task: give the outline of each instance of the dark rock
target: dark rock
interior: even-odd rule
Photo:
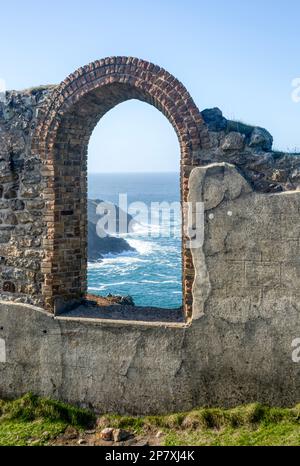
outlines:
[[[28,171],[24,177],[23,175],[22,182],[26,185],[30,185],[32,184],[37,185],[41,180],[41,175],[38,173]]]
[[[9,201],[7,200],[0,200],[0,210],[5,209],[7,209],[9,206]]]
[[[14,293],[15,291],[15,284],[12,282],[11,282],[8,281],[3,283],[3,292],[5,292]]]
[[[17,198],[17,193],[15,189],[13,188],[8,188],[4,194],[4,198],[7,199],[12,199]]]
[[[127,439],[131,436],[131,433],[123,429],[114,429],[113,432],[113,438],[114,442],[119,442],[123,441]]]
[[[11,212],[5,212],[3,215],[2,220],[4,224],[11,225],[16,225],[18,222],[17,218],[15,214]]]
[[[210,109],[206,109],[201,112],[202,116],[210,131],[219,131],[226,130],[227,125],[227,121],[225,117],[224,118],[222,112],[218,107]]]
[[[11,208],[13,211],[24,210],[25,205],[24,201],[23,201],[19,199],[13,199],[11,202]]]
[[[18,219],[19,222],[24,224],[29,223],[31,224],[33,221],[33,219],[30,213],[26,211],[21,211],[17,213]]]
[[[111,236],[107,236],[101,239],[97,234],[95,224],[88,222],[88,261],[96,261],[103,258],[103,255],[111,253],[114,254],[118,254],[127,251],[134,251],[134,248],[131,247],[124,238],[120,238]]]
[[[96,261],[101,259],[106,254],[110,253],[114,254],[118,254],[127,251],[136,251],[128,243],[125,239],[108,235],[101,237],[98,235],[96,227],[98,221],[102,216],[97,214],[96,211],[97,205],[102,201],[96,200],[88,200],[88,261]],[[131,222],[132,217],[128,215],[127,218],[127,222]],[[119,215],[120,217],[120,209],[118,209]]]
[[[115,231],[108,231],[109,234],[124,233],[128,232],[132,232],[133,227],[136,223],[131,215],[125,212],[116,205],[112,203],[105,202],[105,207],[107,206],[109,210],[113,209],[115,212],[116,220]],[[103,203],[104,201],[97,199],[94,200],[88,199],[88,220],[96,225],[99,219],[103,218],[104,214],[97,214],[97,207]],[[126,231],[119,231],[125,227]],[[124,225],[121,224],[123,221]]]
[[[133,306],[135,305],[132,297],[128,295],[127,296],[123,296],[108,294],[106,298],[112,303],[114,304],[125,305]]]
[[[10,240],[11,236],[11,232],[8,230],[1,228],[0,233],[0,243],[6,243]]]
[[[266,130],[264,128],[256,127],[255,127],[251,135],[250,141],[249,144],[250,147],[257,147],[262,149],[266,151],[268,151],[272,149],[273,142],[273,138],[271,134]]]

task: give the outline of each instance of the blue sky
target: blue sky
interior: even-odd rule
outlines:
[[[0,79],[5,79],[7,87],[18,89],[40,84],[59,82],[78,67],[96,59],[113,55],[128,55],[146,59],[162,66],[184,83],[200,109],[216,106],[222,109],[225,116],[265,127],[273,134],[275,148],[285,150],[300,149],[300,105],[291,100],[292,80],[300,76],[300,34],[299,30],[300,2],[295,0],[209,0],[125,0],[84,0],[18,1],[12,0],[1,4],[1,17],[0,40],[1,46]],[[157,110],[139,102],[126,102],[109,112],[97,126],[90,143],[89,166],[90,171],[178,170],[179,151],[175,133],[167,121]]]

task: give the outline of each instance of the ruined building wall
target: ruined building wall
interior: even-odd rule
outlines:
[[[68,163],[76,174],[76,149],[66,142],[65,135],[84,119],[73,113],[59,108],[59,102],[69,98],[82,86],[92,86],[82,70],[71,84],[66,80],[65,94],[59,94],[54,102],[58,109],[50,109],[49,114],[64,119],[57,139],[44,141],[51,148],[55,142],[60,150],[51,161],[32,148],[32,139],[40,122],[40,112],[47,97],[58,91],[56,86],[18,92],[8,92],[0,105],[0,290],[0,396],[15,396],[29,391],[92,407],[102,411],[141,413],[152,413],[183,410],[202,405],[221,405],[228,406],[255,401],[275,405],[291,405],[299,402],[300,378],[300,365],[292,360],[293,341],[300,336],[299,302],[300,278],[299,250],[300,246],[300,155],[272,151],[272,136],[264,129],[226,120],[218,109],[205,110],[198,115],[188,96],[179,84],[174,84],[182,91],[181,98],[190,105],[196,116],[192,119],[185,104],[180,107],[191,127],[187,140],[184,121],[169,97],[157,89],[157,82],[141,82],[144,70],[137,81],[143,90],[152,88],[154,104],[171,118],[167,110],[173,108],[174,126],[181,138],[183,199],[204,203],[204,243],[189,253],[184,249],[184,297],[188,307],[186,323],[161,323],[82,319],[66,314],[54,317],[45,299],[45,291],[63,289],[65,272],[62,249],[54,256],[48,256],[49,248],[61,234],[77,228],[69,216],[60,224],[60,215],[65,214],[62,194],[65,188],[60,178],[53,175],[53,160],[59,175],[69,176]],[[170,76],[153,67],[161,78],[161,88],[169,88]],[[100,94],[94,95],[80,110],[89,113]],[[57,273],[57,263],[62,257],[62,270],[53,289],[52,275]],[[68,203],[74,202],[77,209],[85,205],[69,191]],[[120,99],[120,86],[115,86],[108,98]],[[57,210],[52,212],[54,183],[58,183],[56,204]],[[98,117],[96,104],[90,130]],[[80,293],[84,284],[83,280],[78,286]],[[44,145],[41,132],[40,149]],[[201,146],[196,145],[200,136]],[[198,129],[193,126],[197,119]]]
[[[299,217],[299,192],[256,193],[234,165],[222,162],[194,168],[191,174],[189,195],[191,200],[205,202],[205,230],[203,247],[193,250],[195,277],[193,292],[193,320],[189,324],[116,321],[99,319],[81,319],[65,315],[56,317],[35,307],[11,302],[0,302],[0,334],[5,350],[0,355],[0,396],[18,396],[28,391],[96,409],[100,412],[113,412],[139,414],[168,412],[191,409],[198,406],[235,406],[244,403],[257,402],[277,406],[292,406],[299,402],[300,384],[300,364],[292,358],[293,342],[300,337],[299,300],[300,278],[299,243],[300,222]]]
[[[22,91],[7,91],[4,101],[0,101],[0,277],[0,298],[42,306],[45,305],[42,290],[45,279],[41,265],[45,254],[45,243],[49,197],[47,181],[44,177],[46,170],[40,157],[31,153],[32,137],[35,131],[40,108],[56,87],[50,86]],[[264,129],[226,120],[218,109],[211,109],[201,112],[206,125],[206,136],[203,140],[202,147],[192,164],[201,166],[216,162],[227,162],[235,165],[252,187],[254,191],[267,193],[272,192],[279,192],[297,189],[300,183],[300,156],[272,151],[272,136]],[[186,174],[188,181],[188,174],[193,167],[191,166]],[[187,292],[191,292],[191,287],[189,283]]]
[[[202,115],[207,126],[209,136],[207,141],[200,152],[199,159],[199,165],[203,166],[211,163],[226,162],[235,165],[256,192],[273,193],[298,189],[300,185],[300,154],[294,154],[277,151],[272,150],[273,141],[273,137],[266,129],[249,125],[236,121],[227,120],[218,108],[202,110]]]

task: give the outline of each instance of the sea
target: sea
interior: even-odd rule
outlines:
[[[143,306],[151,306],[170,309],[180,307],[182,303],[182,272],[181,237],[180,192],[179,173],[168,173],[91,173],[88,177],[88,199],[99,199],[110,202],[122,207],[125,199],[129,207],[128,211],[136,221],[130,233],[126,231],[119,233],[135,250],[116,254],[106,254],[103,259],[97,262],[88,263],[88,291],[94,294],[104,296],[110,293],[116,295],[131,295],[136,305]]]

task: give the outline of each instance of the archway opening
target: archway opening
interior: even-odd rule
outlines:
[[[130,100],[117,106],[102,117],[94,130],[89,143],[88,158],[88,294],[108,297],[109,301],[118,299],[124,302],[133,302],[136,306],[177,309],[182,307],[182,258],[180,180],[180,149],[177,136],[169,122],[157,109],[137,100]],[[126,212],[126,222],[120,225],[119,218]],[[107,203],[109,215],[104,214]],[[102,235],[104,229],[107,236]]]
[[[45,209],[45,230],[43,238],[44,255],[41,268],[43,277],[42,296],[45,308],[55,313],[60,313],[79,305],[86,296],[87,283],[87,154],[90,137],[99,120],[110,110],[117,105],[128,100],[135,99],[145,102],[154,106],[169,120],[177,135],[180,147],[180,187],[182,204],[188,200],[189,186],[189,175],[193,167],[199,163],[201,141],[207,139],[206,129],[201,114],[184,86],[168,72],[156,65],[133,57],[110,57],[92,63],[77,70],[56,87],[50,97],[39,110],[39,119],[32,141],[32,154],[40,157],[44,166],[43,174]],[[183,229],[182,250],[184,316],[189,319],[192,315],[193,303],[192,289],[195,271],[190,247],[189,218],[188,212],[183,204]]]

